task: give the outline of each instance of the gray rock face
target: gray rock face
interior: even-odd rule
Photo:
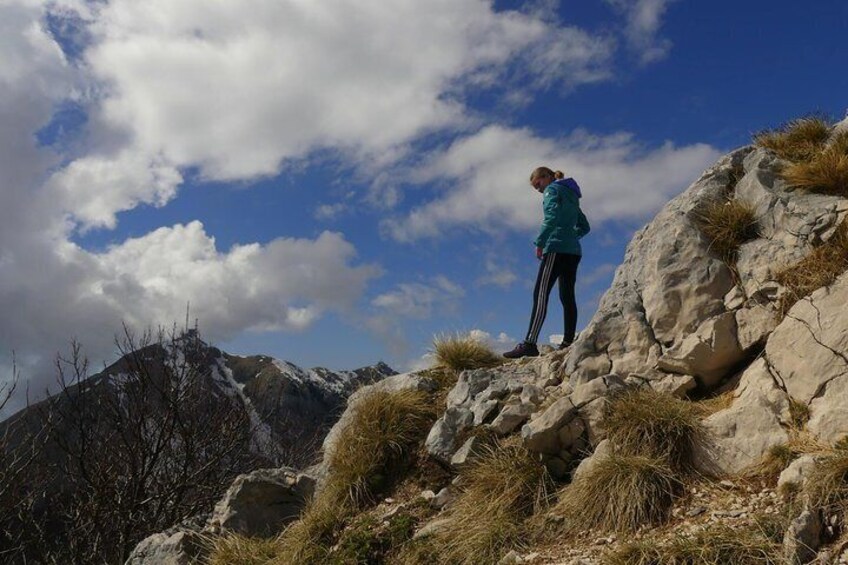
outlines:
[[[264,537],[276,535],[281,531],[282,526],[298,517],[307,501],[312,497],[315,486],[315,479],[288,467],[278,469],[262,469],[238,477],[221,500],[216,505],[209,523],[213,528],[222,528],[243,535],[253,537]]]
[[[676,344],[660,357],[657,364],[658,369],[670,372],[693,375],[707,388],[711,388],[718,384],[728,373],[733,368],[745,360],[745,353],[737,341],[737,328],[736,317],[733,312],[726,312],[703,322],[695,332]]]
[[[166,531],[149,536],[140,542],[134,549],[124,565],[193,565],[201,555],[203,551],[203,538],[200,527],[182,526],[177,526]]]
[[[766,357],[773,373],[792,398],[809,406],[811,415],[807,428],[823,441],[833,442],[848,434],[848,405],[844,400],[848,391],[848,325],[844,314],[844,306],[848,297],[848,276],[842,275],[832,287],[818,290],[796,304],[770,337],[766,346]]]
[[[709,471],[730,474],[735,474],[756,463],[772,447],[786,442],[789,438],[786,428],[789,421],[789,398],[770,373],[765,360],[761,359],[751,365],[742,375],[732,406],[707,418],[705,424],[714,437],[714,452],[707,454],[705,460],[715,467]]]
[[[627,249],[623,263],[617,270],[611,287],[602,299],[598,311],[572,347],[566,370],[573,384],[585,382],[609,373],[641,373],[653,370],[664,350],[672,347],[697,329],[704,321],[725,311],[724,298],[734,285],[729,267],[709,252],[709,244],[694,224],[693,216],[706,200],[722,198],[731,182],[731,171],[740,165],[751,148],[744,148],[730,154],[704,173],[689,189],[669,203],[650,224],[636,234]]]
[[[559,399],[543,412],[524,425],[521,431],[523,441],[528,450],[548,455],[557,455],[563,458],[570,458],[585,447],[584,440],[594,445],[603,438],[603,433],[598,426],[606,397],[615,391],[625,387],[623,379],[617,375],[609,375],[577,386],[572,393]]]
[[[783,539],[783,553],[787,563],[793,565],[802,565],[812,562],[816,557],[817,550],[821,544],[822,524],[818,511],[805,510],[792,521]]]

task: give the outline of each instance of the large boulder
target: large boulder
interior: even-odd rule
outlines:
[[[708,319],[725,312],[724,297],[734,285],[732,271],[723,261],[710,252],[710,244],[697,227],[695,218],[704,203],[725,197],[733,181],[733,172],[739,169],[752,148],[743,148],[724,157],[683,193],[668,203],[650,223],[636,234],[627,248],[623,263],[617,270],[611,287],[605,294],[594,317],[573,345],[566,369],[573,385],[585,382],[606,374],[642,373],[653,370],[663,351],[674,346],[696,330]]]
[[[312,497],[316,479],[290,468],[278,469],[262,469],[237,477],[224,496],[216,505],[209,523],[215,529],[221,528],[250,537],[266,537],[278,534],[284,525],[298,517],[307,501]]]
[[[711,448],[702,453],[699,465],[711,473],[726,474],[735,474],[759,462],[770,448],[788,441],[787,428],[791,418],[789,410],[789,397],[776,381],[764,359],[758,359],[742,375],[731,406],[706,418],[705,424],[712,438]]]

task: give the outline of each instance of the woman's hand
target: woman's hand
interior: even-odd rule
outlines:
[[[543,257],[543,248],[540,247],[536,247],[536,255],[537,259],[541,260]]]

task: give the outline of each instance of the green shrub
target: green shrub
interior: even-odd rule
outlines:
[[[496,366],[504,363],[504,358],[494,352],[484,343],[470,335],[455,334],[457,335],[445,335],[434,337],[434,351],[437,362],[442,366],[447,367],[457,372],[464,370]]]

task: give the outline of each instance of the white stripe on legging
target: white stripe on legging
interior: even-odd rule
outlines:
[[[531,331],[528,337],[532,338],[532,343],[536,343],[546,311],[549,292],[547,292],[550,277],[555,260],[556,252],[549,252],[545,257],[545,262],[539,288],[540,296],[536,298],[537,309],[534,314],[533,323],[531,326]]]

